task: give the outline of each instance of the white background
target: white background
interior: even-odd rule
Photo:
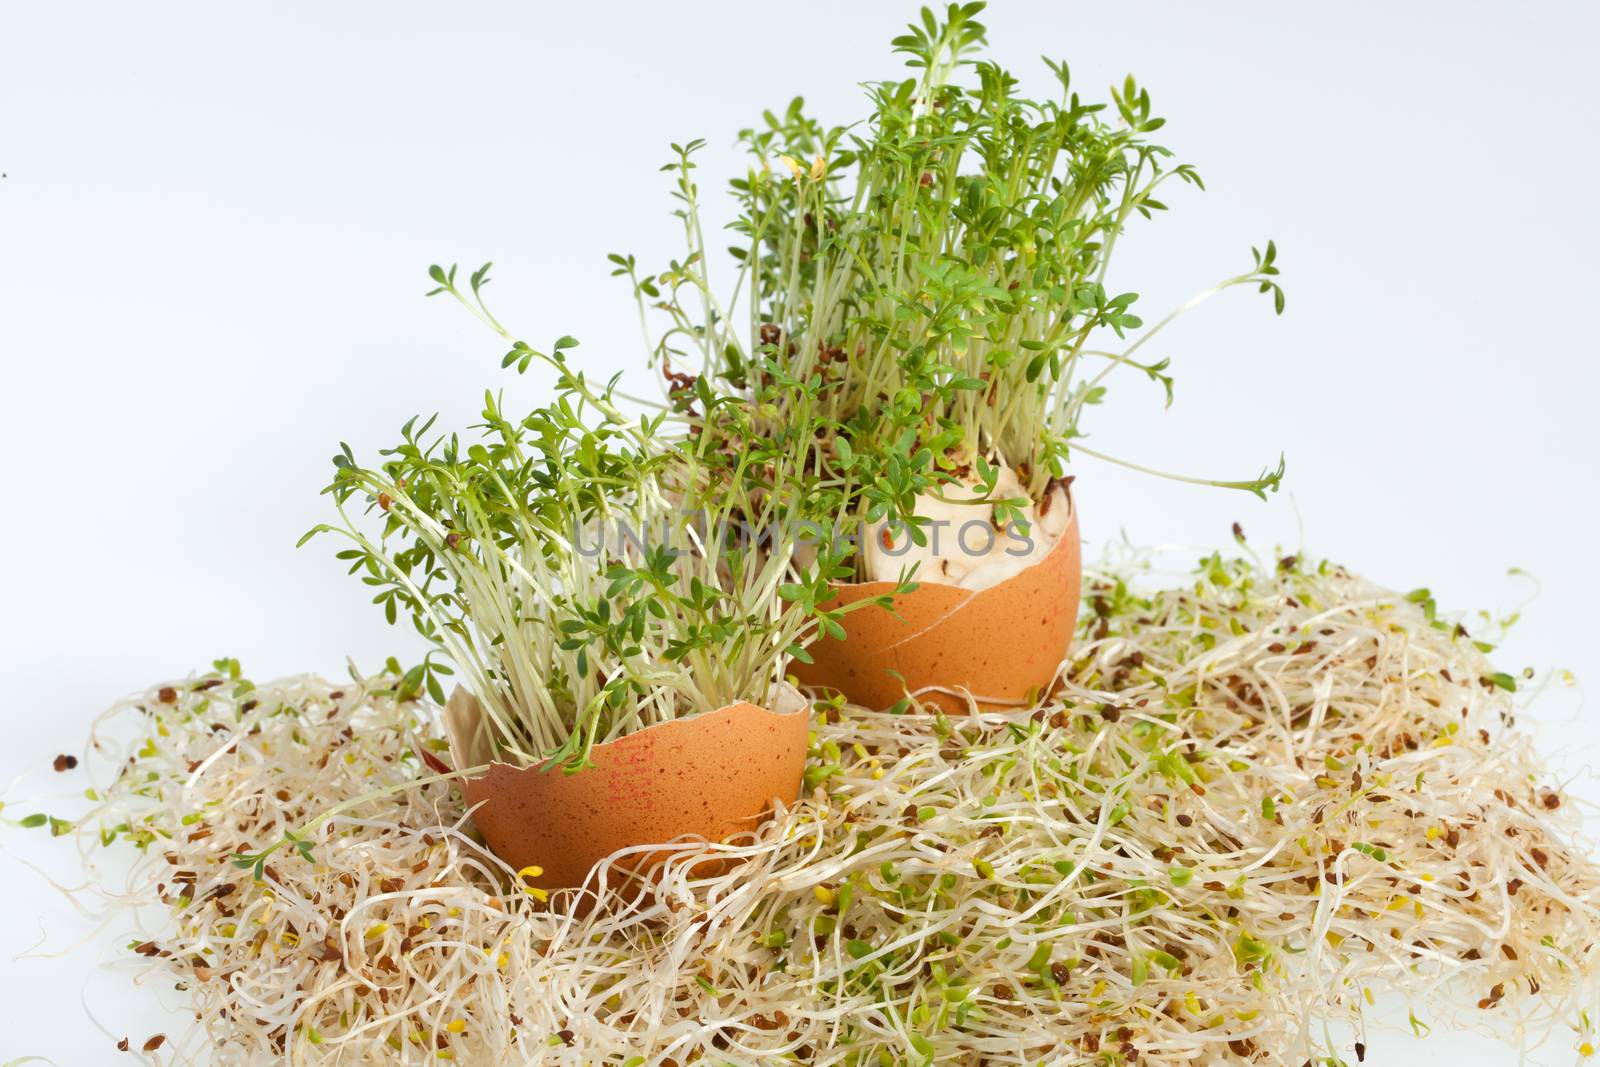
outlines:
[[[54,753],[79,748],[88,718],[123,692],[233,654],[261,677],[410,652],[320,544],[295,551],[297,535],[327,514],[319,494],[338,440],[369,456],[417,411],[465,424],[488,385],[534,403],[539,382],[501,375],[498,343],[457,309],[421,298],[430,261],[495,262],[501,318],[537,343],[571,332],[597,373],[643,363],[632,311],[603,254],[628,249],[654,265],[678,250],[661,163],[669,141],[706,136],[702,186],[715,195],[735,164],[733,132],[799,90],[830,121],[861,115],[860,81],[896,75],[886,42],[914,12],[906,3],[473,5],[0,3],[0,411],[3,415],[0,767],[8,801],[82,788],[48,772]],[[1127,378],[1088,423],[1098,449],[1209,477],[1247,477],[1285,451],[1290,477],[1272,502],[1156,481],[1084,459],[1077,488],[1087,537],[1226,546],[1234,519],[1260,547],[1305,545],[1402,589],[1428,584],[1448,608],[1508,607],[1528,592],[1505,573],[1518,565],[1543,580],[1502,666],[1563,666],[1595,676],[1597,369],[1594,324],[1600,220],[1594,196],[1600,16],[1583,3],[1102,4],[1001,2],[986,15],[995,55],[1042,95],[1051,91],[1037,54],[1066,57],[1089,96],[1133,70],[1151,88],[1167,142],[1200,168],[1210,191],[1173,194],[1173,213],[1123,242],[1113,285],[1139,291],[1148,318],[1249,263],[1249,245],[1276,238],[1290,303],[1278,320],[1266,299],[1235,289],[1170,331],[1178,403],[1164,414],[1156,386]],[[96,962],[119,954],[114,933],[56,960],[11,960],[47,934],[44,951],[65,950],[91,929],[32,873],[8,861],[0,885],[0,1059],[34,1052],[71,1065],[119,1062],[109,1039],[86,1024],[79,989],[115,1035],[145,1036],[165,1025]],[[1576,697],[1542,708],[1545,741],[1568,773],[1584,771],[1600,734]],[[0,848],[65,871],[65,851],[41,834],[0,828]],[[1426,1047],[1461,1063],[1513,1064],[1509,1049],[1446,1035]],[[1389,1033],[1368,1039],[1380,1063],[1409,1062],[1411,1040]]]

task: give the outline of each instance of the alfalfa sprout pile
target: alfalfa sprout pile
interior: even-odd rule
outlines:
[[[156,1052],[170,1062],[678,1064],[1336,1064],[1364,1058],[1363,1013],[1379,993],[1408,997],[1417,1029],[1470,1018],[1528,1045],[1591,1054],[1595,976],[1600,967],[1600,878],[1567,800],[1512,723],[1520,681],[1497,672],[1472,634],[1437,614],[1428,595],[1389,593],[1332,564],[1212,559],[1155,592],[1139,558],[1087,578],[1085,627],[1054,693],[1034,711],[952,717],[819,705],[804,795],[747,842],[711,847],[730,863],[711,865],[693,843],[640,886],[595,900],[544,893],[536,869],[507,870],[476,843],[457,793],[421,768],[416,748],[438,745],[435,708],[395,694],[391,676],[337,684],[306,676],[252,687],[233,664],[132,697],[98,725],[90,763],[114,772],[72,831],[87,853],[134,845],[138,863],[107,902],[164,906],[130,948],[186,990],[197,1025]],[[290,833],[306,845],[241,863]]]

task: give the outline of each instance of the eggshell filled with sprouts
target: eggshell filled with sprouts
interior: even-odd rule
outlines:
[[[851,703],[882,709],[909,695],[952,712],[1022,706],[1048,690],[1069,648],[1080,602],[1081,544],[1076,507],[1064,493],[1071,516],[1047,554],[998,583],[978,590],[919,578],[914,591],[892,597],[892,610],[873,605],[847,613],[842,620],[844,638],[822,637],[807,648],[814,662],[793,664],[790,671],[802,685],[842,694]],[[843,605],[894,593],[895,582],[837,583],[835,603]]]
[[[541,873],[530,881],[547,890],[582,886],[595,864],[621,849],[692,837],[715,843],[757,828],[778,802],[791,805],[799,795],[808,744],[809,704],[791,692],[776,712],[747,702],[729,705],[707,713],[661,723],[592,748],[588,766],[573,773],[543,766],[520,768],[494,761],[483,775],[466,779],[462,791],[489,848],[513,869],[540,868]],[[456,742],[474,735],[460,728],[479,716],[476,698],[459,688],[450,699],[445,718],[457,767],[486,764]],[[681,849],[632,854],[616,861],[619,868],[643,871]]]

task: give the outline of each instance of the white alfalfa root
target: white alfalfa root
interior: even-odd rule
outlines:
[[[711,877],[682,858],[655,871],[650,894],[579,911],[537,900],[537,876],[507,871],[473,843],[459,800],[443,783],[403,789],[418,774],[411,737],[436,730],[432,709],[305,677],[242,692],[214,675],[151,691],[118,711],[141,728],[132,759],[82,826],[86,848],[104,826],[145,847],[128,899],[158,896],[172,908],[169,926],[139,949],[186,984],[220,1062],[463,1063],[1188,1064],[1356,1059],[1325,1034],[1324,1023],[1357,1023],[1372,991],[1400,990],[1425,1020],[1456,1009],[1515,1037],[1586,1047],[1600,961],[1600,872],[1526,739],[1508,727],[1514,698],[1469,636],[1341,570],[1213,562],[1182,586],[1141,597],[1115,575],[1091,577],[1086,602],[1094,613],[1054,696],[1036,711],[951,718],[821,709],[803,798],[747,843],[714,849],[738,861]],[[309,859],[285,848],[265,861],[259,882],[232,857],[271,845],[313,813],[388,784],[399,790],[315,831]]]

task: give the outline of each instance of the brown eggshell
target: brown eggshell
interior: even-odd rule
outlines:
[[[464,792],[476,823],[494,854],[516,870],[538,865],[544,873],[530,882],[548,890],[581,886],[595,864],[618,849],[693,836],[716,842],[757,827],[777,800],[792,804],[799,795],[808,745],[809,705],[781,714],[746,702],[656,725],[592,748],[589,767],[570,774],[560,769],[518,768],[495,761],[483,775],[465,780]],[[638,871],[671,855],[661,851],[629,857],[625,865]],[[459,689],[449,702],[462,710],[478,701]]]
[[[1067,652],[1076,623],[1081,591],[1081,542],[1075,504],[1072,517],[1055,545],[1042,559],[997,585],[976,591],[934,582],[921,582],[913,593],[892,597],[896,615],[878,606],[861,607],[843,617],[844,639],[822,637],[807,647],[813,664],[793,663],[789,671],[805,686],[842,693],[849,702],[880,710],[910,694],[954,713],[969,710],[968,695],[982,709],[1016,707],[1036,698],[1051,682]],[[895,582],[837,583],[835,604],[847,604],[892,593]]]

